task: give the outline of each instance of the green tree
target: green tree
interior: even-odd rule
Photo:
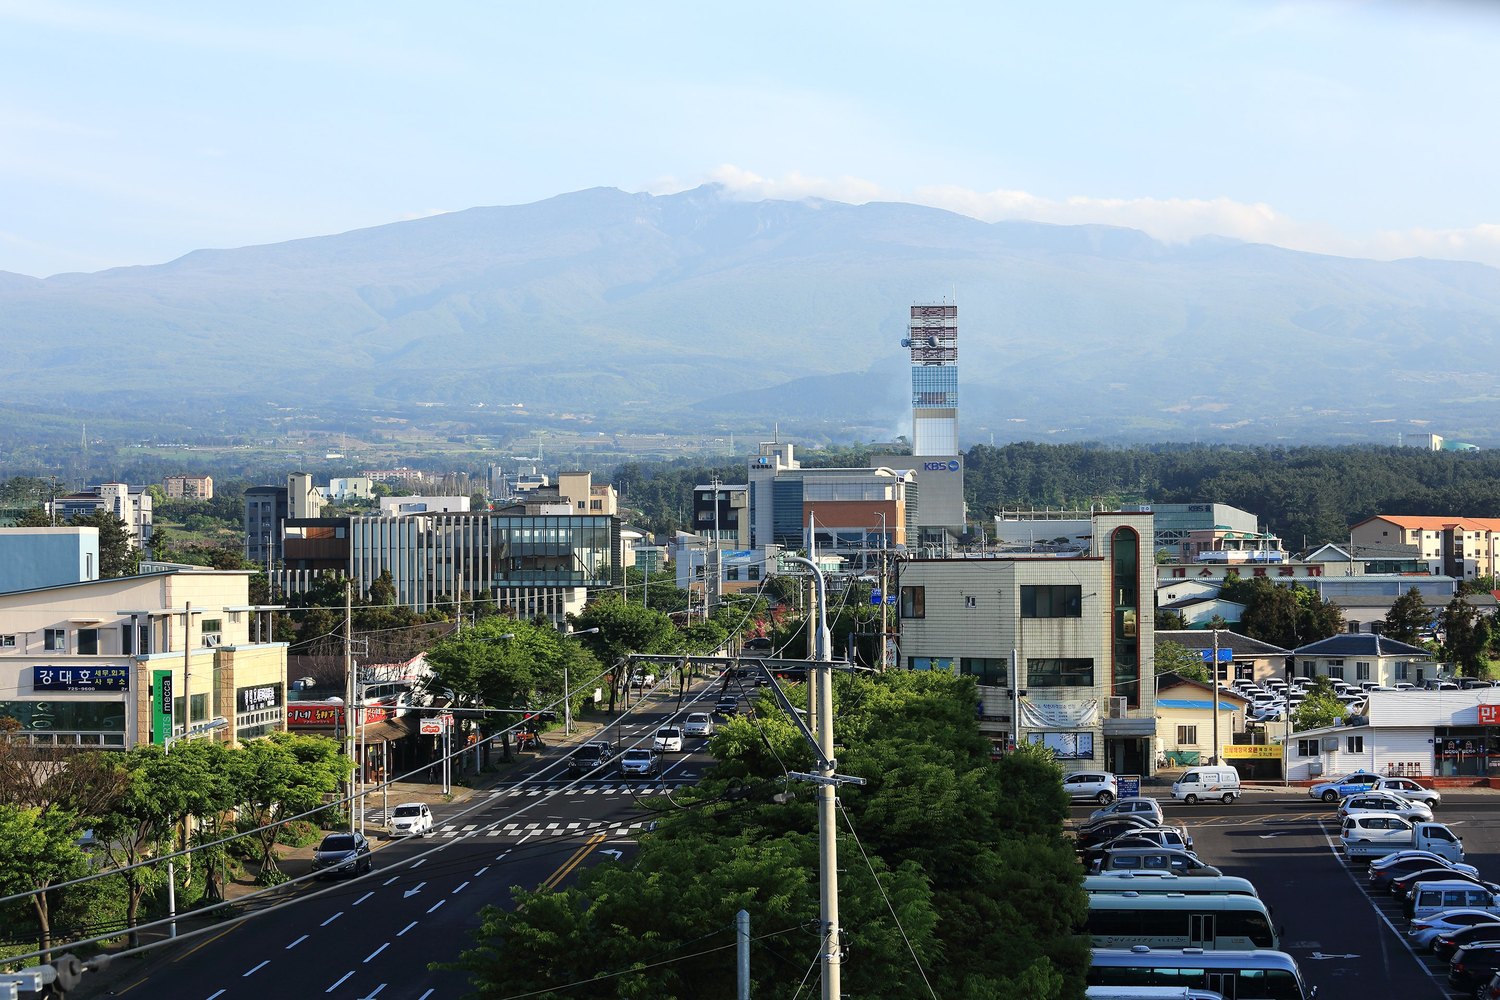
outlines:
[[[1189,627],[1181,611],[1173,609],[1158,609],[1155,613],[1155,627],[1157,631],[1184,630]]]
[[[1414,645],[1419,642],[1420,632],[1428,628],[1432,618],[1418,587],[1412,587],[1393,602],[1384,620],[1384,635],[1401,642]]]
[[[1460,595],[1455,595],[1439,615],[1440,626],[1443,632],[1442,650],[1444,658],[1454,663],[1462,675],[1472,677],[1483,677],[1487,664],[1485,655],[1490,639],[1489,621],[1482,617],[1474,606],[1465,601]]]
[[[52,944],[53,885],[81,877],[90,870],[88,859],[78,843],[79,825],[75,816],[66,810],[46,809],[0,803],[0,842],[6,846],[0,854],[0,891],[7,895],[30,892],[29,903],[36,924],[38,949],[45,952]]]
[[[274,850],[282,819],[318,808],[351,774],[355,763],[341,752],[338,743],[326,737],[277,732],[265,738],[248,741],[230,760],[230,772],[235,798],[241,808],[241,821],[251,827],[262,828],[256,835],[261,849],[261,881],[268,885],[281,879]]]
[[[628,679],[622,665],[629,654],[668,655],[683,652],[685,648],[684,638],[667,615],[649,608],[627,603],[618,596],[610,595],[589,604],[574,620],[575,631],[598,629],[597,633],[581,637],[600,662],[610,671],[609,711],[613,712],[617,695]]]
[[[1173,641],[1159,639],[1155,644],[1155,673],[1172,672],[1183,678],[1208,683],[1209,679],[1209,671],[1202,657],[1198,652]]]
[[[89,513],[76,515],[68,523],[73,526],[91,526],[99,529],[100,563],[99,569],[101,578],[111,578],[131,575],[136,572],[140,559],[140,552],[133,547],[131,534],[125,525],[109,511],[101,509]]]
[[[1348,707],[1334,695],[1331,685],[1326,685],[1310,689],[1303,701],[1291,713],[1290,719],[1295,732],[1341,724],[1348,715]]]

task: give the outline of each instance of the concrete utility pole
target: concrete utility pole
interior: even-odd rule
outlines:
[[[1220,762],[1219,757],[1220,752],[1219,735],[1219,640],[1218,629],[1213,629],[1213,658],[1211,666],[1211,685],[1213,732],[1213,758],[1212,763],[1217,766]]]
[[[355,709],[355,677],[352,658],[352,594],[350,581],[346,580],[345,589],[344,654],[343,652],[346,689],[344,719],[344,751],[351,761],[355,759],[355,748],[353,730],[353,713]],[[354,812],[356,800],[356,782],[360,772],[360,762],[356,761],[349,784],[349,829],[352,834],[356,827]]]
[[[737,970],[737,981],[736,1000],[750,1000],[750,958],[749,954],[750,936],[750,916],[747,910],[740,909],[735,915]]]

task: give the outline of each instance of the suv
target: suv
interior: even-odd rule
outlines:
[[[656,730],[653,749],[659,753],[679,753],[683,751],[683,732],[681,728],[674,726],[664,726]]]
[[[638,748],[625,751],[620,762],[620,770],[622,777],[639,776],[656,776],[660,770],[660,759],[656,753],[649,749]]]
[[[1371,790],[1390,794],[1423,802],[1430,808],[1436,807],[1441,801],[1441,793],[1437,789],[1427,788],[1411,778],[1403,777],[1385,777],[1378,780]]]
[[[715,705],[714,714],[727,717],[737,714],[739,703],[737,698],[731,697],[720,698]]]
[[[372,870],[371,846],[363,834],[356,832],[332,833],[325,836],[314,852],[311,869],[317,877],[341,875],[356,875]]]
[[[429,806],[420,802],[412,802],[395,805],[388,823],[387,832],[389,837],[410,836],[431,836],[434,831],[434,821]]]
[[[1113,773],[1103,772],[1082,771],[1063,776],[1062,788],[1074,800],[1091,799],[1102,805],[1108,805],[1118,797],[1118,786],[1116,777]]]
[[[607,764],[613,758],[613,749],[609,742],[600,740],[586,743],[581,746],[568,758],[568,773],[580,775],[593,771]]]

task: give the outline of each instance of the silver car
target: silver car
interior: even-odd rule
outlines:
[[[1381,792],[1423,802],[1430,808],[1436,807],[1441,801],[1441,794],[1437,789],[1425,787],[1415,780],[1405,777],[1383,777],[1377,781],[1370,791]]]

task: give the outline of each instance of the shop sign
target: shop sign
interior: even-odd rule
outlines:
[[[1229,745],[1221,748],[1225,758],[1253,759],[1270,759],[1279,760],[1282,756],[1281,745],[1253,744],[1246,745]]]
[[[1482,725],[1500,725],[1500,704],[1481,704],[1477,706],[1478,708],[1478,722]]]
[[[33,666],[32,691],[100,692],[105,691],[121,692],[129,690],[130,667],[103,665],[73,667]]]
[[[282,705],[282,685],[275,684],[241,687],[236,689],[238,712],[242,714],[252,713]]]
[[[343,706],[338,704],[293,704],[288,706],[286,713],[286,722],[289,727],[317,727],[334,728],[342,726],[344,717]]]

